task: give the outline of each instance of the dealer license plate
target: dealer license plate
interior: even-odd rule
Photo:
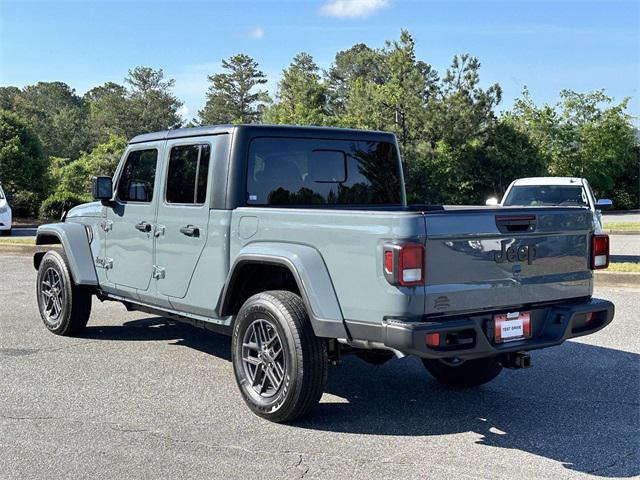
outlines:
[[[500,343],[524,339],[531,337],[531,325],[530,312],[508,312],[510,313],[495,315],[494,317],[495,333],[495,342]]]

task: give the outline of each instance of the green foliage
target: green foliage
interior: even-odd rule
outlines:
[[[39,210],[39,207],[42,201],[42,195],[34,193],[35,192],[24,190],[18,190],[13,195],[11,202],[12,213],[14,218],[20,217],[23,218],[37,218]]]
[[[130,109],[130,103],[127,90],[124,86],[112,82],[108,82],[103,85],[94,88],[88,91],[84,96],[89,105],[89,110],[90,128],[92,143],[97,144],[105,141],[109,135],[117,135],[129,138],[133,135],[139,127],[135,125]]]
[[[227,72],[210,75],[208,78],[211,83],[207,93],[207,101],[205,107],[199,112],[200,124],[221,124],[256,123],[260,121],[264,105],[269,99],[267,92],[263,90],[256,90],[255,88],[266,83],[267,79],[255,60],[244,54],[239,54],[222,61],[223,69]]]
[[[132,118],[134,132],[129,134],[138,134],[162,130],[181,126],[181,119],[177,110],[184,104],[176,98],[171,91],[175,84],[175,79],[164,80],[164,74],[162,69],[157,70],[147,67],[137,67],[129,71],[129,75],[124,80],[129,86],[128,97],[129,103],[129,113]]]
[[[50,196],[42,202],[39,211],[40,218],[49,219],[59,219],[65,211],[69,210],[75,206],[85,203],[91,200],[90,195],[79,195],[75,193],[63,191],[58,191]]]
[[[178,111],[182,104],[172,92],[175,83],[174,79],[164,80],[163,69],[157,70],[147,67],[137,67],[129,71],[125,81],[128,87],[112,82],[96,87],[87,92],[84,97],[89,106],[89,120],[92,145],[104,142],[112,135],[130,138],[138,134],[178,127],[182,124]]]
[[[550,175],[586,177],[598,197],[612,198],[616,208],[631,208],[640,201],[638,197],[638,141],[630,117],[626,112],[628,98],[617,104],[601,90],[585,93],[563,90],[560,94],[560,100],[556,105],[538,107],[533,103],[526,88],[522,98],[516,101],[513,109],[505,115],[505,121],[529,138],[545,160]]]
[[[303,52],[295,56],[292,63],[283,73],[278,92],[278,103],[267,109],[264,116],[265,123],[303,125],[324,125],[327,117],[326,108],[326,88],[321,82],[320,70],[309,54]]]
[[[357,81],[362,85],[371,84],[383,84],[386,78],[384,72],[384,55],[382,51],[371,48],[364,44],[357,44],[347,50],[338,52],[332,65],[328,72],[326,81],[328,93],[328,108],[331,115],[337,117],[344,115],[346,111],[346,105],[351,95],[352,89]]]
[[[15,114],[5,110],[0,110],[0,182],[6,192],[11,193],[14,197],[12,204],[15,209],[15,215],[33,216],[37,209],[37,203],[44,193],[45,185],[46,162],[42,155],[41,145],[37,137],[24,121]]]
[[[54,197],[67,193],[85,198],[89,195],[91,186],[91,177],[101,175],[112,176],[127,144],[127,140],[123,137],[111,135],[106,142],[95,147],[91,152],[82,154],[77,160],[68,162],[63,159],[56,159],[50,165],[50,177],[55,179],[55,187]]]
[[[16,100],[21,92],[19,88],[12,86],[5,87],[0,87],[0,110],[15,110]]]
[[[34,85],[30,85],[18,92],[12,90],[9,96],[13,96],[13,110],[23,118],[39,138],[45,158],[55,155],[74,158],[89,145],[88,132],[88,107],[82,98],[78,96],[72,88],[61,82],[39,82]]]

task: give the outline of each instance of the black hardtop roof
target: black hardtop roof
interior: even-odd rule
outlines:
[[[242,125],[215,125],[168,130],[143,134],[136,136],[130,140],[130,144],[190,137],[213,135],[241,131],[251,137],[260,136],[277,136],[308,137],[342,139],[352,139],[387,141],[395,141],[395,136],[391,133],[379,131],[352,129],[329,127],[277,125]]]

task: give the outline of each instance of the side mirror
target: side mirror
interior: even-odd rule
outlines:
[[[497,206],[499,203],[497,199],[498,198],[492,197],[488,199],[487,199],[485,203],[488,206]]]
[[[92,177],[91,189],[92,195],[95,200],[107,201],[111,200],[113,194],[113,190],[112,181],[111,177],[104,176]]]
[[[596,208],[598,209],[605,210],[610,209],[614,206],[612,200],[608,199],[598,199],[596,203]]]

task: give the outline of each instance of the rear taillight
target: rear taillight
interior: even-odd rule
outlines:
[[[424,266],[425,250],[424,245],[411,243],[405,244],[386,244],[384,247],[384,275],[388,282],[394,285],[408,286],[423,285],[425,278],[425,264]]]
[[[609,265],[609,236],[606,234],[596,234],[592,236],[591,255],[591,269],[606,269]]]

